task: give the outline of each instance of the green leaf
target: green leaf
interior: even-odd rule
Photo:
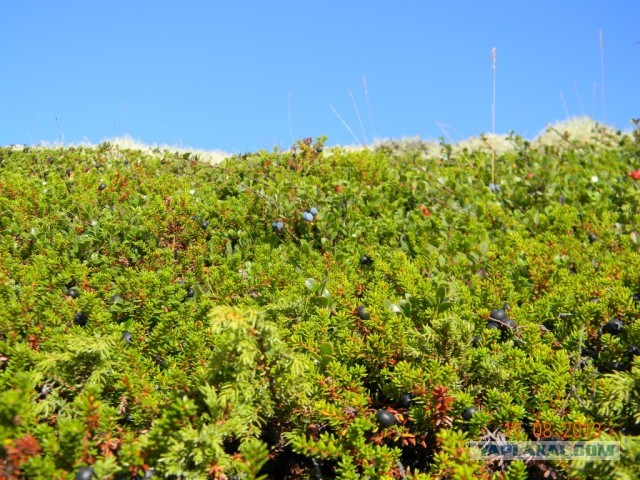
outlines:
[[[434,308],[437,306],[437,303],[435,298],[430,296],[426,296],[428,297],[425,297],[425,300],[429,306],[429,307]]]
[[[330,342],[324,342],[326,343],[322,343],[319,347],[320,355],[325,356],[330,356],[334,355],[334,348],[332,343]]]
[[[311,292],[316,293],[320,290],[320,285],[315,279],[311,278],[307,278],[305,281],[306,286]]]
[[[439,304],[443,303],[445,299],[446,295],[446,288],[443,286],[439,286],[436,292],[436,303]]]
[[[449,309],[453,306],[453,303],[449,302],[442,302],[444,303],[440,303],[437,307],[437,311],[438,313],[442,313]]]

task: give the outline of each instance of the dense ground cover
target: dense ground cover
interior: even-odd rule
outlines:
[[[452,148],[443,143],[437,155],[417,142],[408,146],[391,142],[359,151],[323,150],[323,139],[302,141],[290,152],[261,152],[233,157],[214,167],[201,163],[196,155],[123,150],[106,143],[93,148],[0,148],[0,478],[186,478],[513,478],[640,478],[640,254],[639,134],[594,132],[594,141],[582,142],[567,136],[554,145],[535,145],[514,136],[506,153]],[[622,457],[617,462],[472,461],[466,442],[491,438],[518,440],[551,437],[621,441]]]

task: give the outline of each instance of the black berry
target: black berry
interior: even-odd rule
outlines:
[[[80,326],[84,326],[87,324],[88,320],[88,315],[84,312],[78,312],[74,317],[74,322],[75,324]]]
[[[619,371],[625,370],[625,366],[621,362],[617,361],[613,361],[608,364],[608,370],[612,372]]]
[[[602,329],[603,333],[607,333],[612,335],[616,335],[620,333],[621,332],[624,325],[622,321],[619,319],[613,319],[608,322],[608,323],[604,325]]]
[[[121,336],[121,340],[126,344],[124,345],[128,345],[131,343],[131,339],[132,335],[129,331],[124,331]]]
[[[91,480],[94,476],[94,472],[93,468],[89,466],[84,466],[86,467],[81,467],[78,469],[74,478],[76,480]]]
[[[360,264],[363,266],[367,266],[372,264],[373,262],[373,261],[369,256],[365,255],[363,255],[360,259]]]
[[[77,289],[73,288],[67,291],[67,295],[72,298],[75,299],[79,297],[79,292]]]
[[[195,291],[192,287],[191,289],[189,289],[183,298],[182,302],[186,300],[194,297],[196,292]]]
[[[509,318],[504,318],[506,319],[502,320],[502,328],[507,329],[512,329],[516,327],[517,325],[515,321],[513,319]]]
[[[639,347],[634,345],[630,345],[627,349],[626,351],[626,355],[632,358],[640,355],[640,349]]]
[[[593,243],[597,241],[598,240],[598,236],[594,233],[590,233],[588,236],[588,239],[590,243]]]
[[[384,427],[389,427],[393,425],[397,422],[395,415],[383,409],[381,409],[376,412],[376,418],[379,424]]]
[[[402,394],[399,398],[399,399],[398,403],[400,408],[405,408],[405,409],[410,407],[413,401],[413,395],[409,393],[410,394]]]
[[[105,183],[101,183],[98,188],[100,190],[104,190],[106,188],[106,184]]]
[[[581,347],[580,352],[582,357],[595,357],[597,356],[597,352],[595,350],[585,347]]]
[[[475,407],[467,407],[462,413],[462,418],[466,421],[470,421],[477,411]]]
[[[133,417],[130,413],[125,415],[124,415],[121,420],[121,423],[129,424],[130,423],[133,421]]]
[[[370,315],[367,309],[363,306],[359,306],[357,309],[357,316],[362,320],[368,320],[370,317]]]
[[[499,321],[504,319],[508,316],[507,315],[504,309],[494,309],[496,310],[492,310],[490,314],[490,318],[495,320],[499,320]]]

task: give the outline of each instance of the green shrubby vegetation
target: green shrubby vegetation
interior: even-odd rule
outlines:
[[[640,245],[640,136],[596,128],[588,139],[558,133],[559,142],[528,142],[513,134],[505,150],[426,145],[419,142],[383,142],[370,149],[324,149],[324,138],[300,140],[291,151],[260,152],[230,157],[214,166],[194,153],[120,148],[106,142],[93,148],[0,148],[0,479],[158,478],[213,479],[446,478],[638,478],[640,474]],[[588,440],[598,437],[622,442],[620,462],[478,461],[470,459],[469,441],[493,438],[523,440],[547,437]]]

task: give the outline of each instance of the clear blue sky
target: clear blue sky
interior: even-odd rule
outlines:
[[[582,113],[622,129],[631,128],[630,118],[640,117],[640,1],[549,0],[535,1],[302,1],[85,0],[81,1],[7,0],[0,3],[0,145],[90,141],[94,143],[127,134],[146,143],[173,144],[238,153],[291,145],[291,139],[328,134],[330,144],[356,144],[331,107],[342,116],[362,142],[377,137],[441,137],[444,129],[453,140],[491,131],[492,87],[491,49],[496,46],[496,132],[535,136],[549,123]],[[603,110],[599,30],[603,33],[605,106]],[[361,126],[349,90],[361,115]],[[369,103],[363,89],[365,76]]]

